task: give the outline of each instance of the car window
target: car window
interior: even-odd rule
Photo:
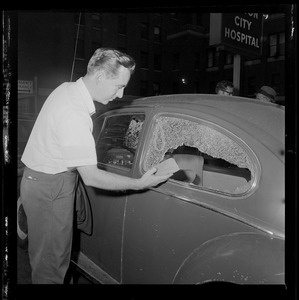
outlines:
[[[211,190],[215,192],[235,195],[245,193],[251,189],[255,181],[256,176],[255,165],[253,162],[254,155],[244,143],[233,134],[213,124],[198,120],[195,121],[185,118],[181,115],[174,117],[160,115],[155,119],[151,136],[144,161],[144,169],[145,171],[162,161],[173,156],[181,170],[175,173],[172,179],[178,182],[182,182],[205,189]]]
[[[98,137],[95,137],[98,163],[119,166],[124,168],[131,169],[134,159],[145,116],[144,114],[122,114],[124,115],[109,116],[104,119],[101,119],[94,125],[99,124],[99,126],[104,123],[103,127]]]

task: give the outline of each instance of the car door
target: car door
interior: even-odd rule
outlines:
[[[97,269],[96,273],[101,274],[96,279],[108,283],[116,283],[121,281],[122,238],[126,201],[126,191],[115,192],[103,190],[92,187],[86,187],[87,192],[91,207],[93,229],[91,235],[86,234],[82,232],[80,235],[80,246],[79,265],[85,267],[87,273],[94,273],[93,269]],[[98,161],[98,168],[114,173],[125,176],[132,177],[135,162],[139,147],[139,141],[146,118],[146,113],[145,109],[127,109],[109,112],[95,119],[94,124],[94,134],[96,145]]]
[[[175,107],[164,109],[162,104],[155,112],[141,142],[143,146],[140,156],[140,161],[136,166],[136,178],[169,155],[192,155],[204,157],[205,163],[202,170],[194,172],[200,177],[203,173],[203,180],[189,182],[187,176],[175,176],[166,183],[150,190],[128,195],[124,231],[122,283],[174,283],[184,264],[194,252],[205,258],[204,272],[207,277],[202,280],[223,280],[241,282],[249,278],[253,284],[259,281],[258,275],[248,275],[249,270],[255,265],[258,274],[265,274],[259,269],[268,270],[272,274],[283,274],[283,242],[278,240],[279,247],[273,247],[273,235],[268,234],[272,225],[263,224],[263,211],[258,210],[265,205],[262,200],[255,197],[260,186],[261,166],[255,154],[243,139],[250,138],[238,128],[212,115]],[[251,209],[259,214],[258,220],[248,218],[247,213]],[[256,234],[261,238],[264,248],[256,249]],[[278,249],[273,256],[266,254],[265,249]],[[215,258],[227,259],[221,270],[221,262]],[[279,168],[279,162],[274,162],[275,168]],[[234,270],[239,270],[239,274],[233,274]],[[194,282],[195,278],[191,278],[189,283]],[[249,252],[251,259],[247,260]],[[209,277],[207,268],[211,273]]]

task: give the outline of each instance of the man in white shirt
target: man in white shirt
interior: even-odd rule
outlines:
[[[43,106],[36,121],[28,141],[21,160],[26,165],[21,184],[21,200],[27,217],[28,227],[28,249],[30,262],[32,270],[32,283],[47,284],[64,283],[65,275],[70,263],[73,227],[74,200],[79,173],[85,185],[108,190],[140,190],[155,186],[167,180],[172,174],[160,176],[154,174],[157,169],[154,168],[148,171],[139,179],[130,178],[98,169],[95,142],[92,135],[93,124],[91,116],[95,111],[94,101],[106,104],[116,98],[121,98],[135,68],[135,61],[130,56],[113,49],[100,48],[96,50],[89,62],[86,75],[75,82],[63,83],[50,94]]]

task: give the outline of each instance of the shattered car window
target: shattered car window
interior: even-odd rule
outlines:
[[[156,119],[144,162],[144,170],[147,170],[156,165],[167,158],[172,157],[176,160],[181,170],[172,177],[174,180],[187,182],[193,185],[197,185],[207,189],[230,194],[239,194],[248,191],[252,186],[255,175],[254,172],[254,166],[249,156],[243,148],[234,140],[218,130],[201,122],[197,122],[177,117],[160,116]]]
[[[106,118],[104,127],[100,135],[96,145],[97,153],[98,163],[120,166],[126,168],[131,169],[134,160],[135,154],[138,144],[140,135],[145,117],[145,114],[131,114],[129,115],[119,115]]]

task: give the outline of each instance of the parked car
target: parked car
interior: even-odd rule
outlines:
[[[94,119],[94,130],[98,159],[98,168],[129,177],[138,178],[149,169],[170,157],[176,160],[180,168],[168,181],[154,188],[139,192],[130,191],[112,192],[86,186],[92,214],[92,232],[88,234],[78,231],[77,250],[71,262],[94,282],[116,284],[200,284],[212,281],[220,281],[242,284],[284,284],[285,235],[284,152],[284,128],[285,112],[284,107],[247,98],[214,95],[178,94],[142,98],[130,101],[114,101],[107,111],[98,114]]]

